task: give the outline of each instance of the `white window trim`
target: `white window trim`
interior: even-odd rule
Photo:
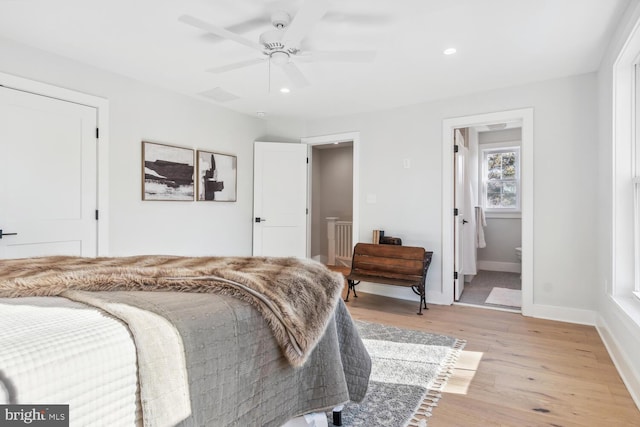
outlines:
[[[478,158],[480,163],[479,172],[479,181],[481,188],[481,206],[483,207],[486,217],[491,218],[521,218],[522,209],[521,176],[521,141],[505,141],[507,142],[479,144],[479,153]],[[516,193],[517,197],[516,208],[488,208],[486,204],[486,178],[487,174],[485,157],[486,153],[510,150],[511,149],[517,151],[516,158],[516,169],[517,177],[515,181],[517,186]]]
[[[640,130],[637,120],[638,105],[640,101],[640,85],[638,85],[640,77],[640,55],[638,55],[634,61],[633,68],[633,78],[631,83],[632,93],[634,94],[631,109],[632,144],[631,149],[633,162],[631,171],[632,175],[633,189],[633,197],[634,245],[634,280],[632,294],[638,298],[640,297],[640,174],[640,157]]]
[[[612,234],[612,247],[610,260],[612,268],[610,279],[606,281],[606,292],[630,318],[640,325],[640,261],[640,187],[639,160],[636,156],[640,148],[639,130],[636,124],[636,102],[639,97],[636,87],[636,73],[635,64],[639,63],[640,43],[640,23],[637,22],[615,61],[612,70],[613,80],[612,155],[612,169],[613,175],[611,196]]]

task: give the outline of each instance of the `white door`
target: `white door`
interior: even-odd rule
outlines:
[[[293,256],[302,258],[306,257],[307,179],[307,144],[286,143],[254,142],[254,197],[253,256]]]
[[[465,172],[466,168],[465,164],[467,148],[463,144],[463,140],[460,131],[456,129],[454,139],[456,146],[459,148],[454,157],[454,171],[455,175],[454,194],[454,209],[456,209],[457,214],[454,219],[454,271],[457,272],[457,277],[454,276],[454,300],[458,302],[464,289],[463,258],[464,243],[463,232],[465,207],[464,203],[465,187]]]
[[[17,258],[48,255],[64,255],[97,256],[97,226],[95,217],[97,184],[96,127],[96,108],[11,89],[0,87],[0,227],[2,234],[0,241],[0,258]]]

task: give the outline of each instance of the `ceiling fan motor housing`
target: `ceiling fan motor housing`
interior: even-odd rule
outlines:
[[[271,18],[271,22],[274,27],[279,28],[283,28],[287,26],[288,26],[291,21],[291,19],[290,15],[286,12],[281,10],[277,10],[272,13]]]
[[[269,50],[283,50],[285,47],[282,41],[284,35],[285,29],[275,28],[265,32],[261,34],[259,40],[262,45]]]

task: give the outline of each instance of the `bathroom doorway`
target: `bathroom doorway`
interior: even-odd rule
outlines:
[[[520,311],[522,302],[521,269],[520,257],[522,242],[521,204],[522,194],[520,182],[521,174],[521,158],[522,122],[518,120],[455,129],[454,141],[457,147],[454,168],[455,182],[454,191],[455,208],[458,214],[454,223],[456,231],[456,269],[458,278],[454,300],[459,303],[515,311]]]
[[[533,116],[531,108],[443,120],[443,246],[443,277],[453,277],[451,284],[451,302],[526,313],[532,307],[532,246],[533,230],[531,221],[533,210],[532,185],[532,169]],[[443,284],[445,292],[448,287],[446,279]]]

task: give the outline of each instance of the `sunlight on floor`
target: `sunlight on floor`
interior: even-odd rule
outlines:
[[[453,373],[443,390],[444,393],[459,394],[467,394],[469,386],[475,375],[483,355],[483,352],[462,351],[453,369]]]

